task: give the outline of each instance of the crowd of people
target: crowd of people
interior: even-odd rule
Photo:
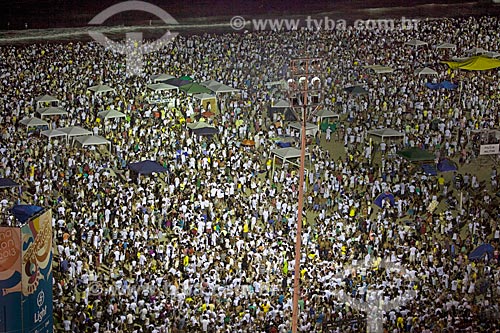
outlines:
[[[380,323],[387,332],[499,332],[500,271],[498,264],[499,235],[496,163],[473,154],[474,131],[499,128],[499,71],[450,71],[441,61],[478,46],[488,50],[499,50],[498,17],[432,19],[419,23],[419,30],[358,30],[312,31],[308,30],[182,35],[158,51],[144,55],[142,75],[127,74],[125,58],[95,42],[41,43],[0,47],[0,114],[1,148],[0,175],[22,183],[23,197],[9,190],[1,192],[3,213],[19,200],[52,209],[54,230],[53,295],[55,331],[80,332],[289,332],[291,327],[294,274],[300,274],[299,332],[358,332],[366,329],[366,318],[380,312]],[[286,91],[271,89],[265,84],[291,78],[290,60],[299,53],[323,58],[319,99],[325,107],[341,115],[335,131],[320,132],[307,147],[311,160],[306,176],[300,272],[294,272],[294,264],[299,182],[299,170],[291,163],[273,165],[272,152],[288,126],[282,111],[271,107],[275,100],[288,97]],[[79,125],[111,140],[111,149],[83,148],[63,139],[50,139],[19,123],[23,118],[36,116],[36,97],[46,94],[56,96],[70,116],[48,117],[52,129]],[[155,97],[147,88],[152,75],[163,73],[178,77],[189,74],[196,82],[215,80],[240,89],[240,93],[218,94],[211,116],[203,117],[206,106],[182,92],[161,93],[165,103],[150,104]],[[446,158],[457,162],[460,186],[448,175],[431,176],[421,172],[420,167],[395,154],[399,149],[418,146],[435,154],[437,161]],[[156,160],[169,171],[149,176],[133,174],[127,165],[141,160]],[[405,138],[381,143],[367,135],[368,130],[384,127],[400,130]],[[197,136],[186,125],[191,121],[207,121],[219,130],[215,136]],[[424,83],[446,79],[461,86],[456,90],[429,90]],[[478,260],[469,260],[469,253],[484,242],[492,245],[495,251]],[[112,109],[125,113],[127,118],[112,120],[99,119],[96,112]],[[394,74],[375,74],[364,66],[377,64],[395,68]],[[86,89],[102,82],[116,91],[98,95]],[[437,77],[415,76],[414,69],[427,66],[437,70]],[[344,87],[355,84],[365,86],[367,94],[348,94]],[[447,51],[433,47],[442,42],[455,42],[457,50]],[[394,198],[375,205],[376,197],[389,192]],[[427,46],[404,45],[410,39],[426,40]],[[253,146],[242,145],[242,140],[253,140]]]

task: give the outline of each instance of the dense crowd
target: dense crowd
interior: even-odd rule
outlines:
[[[499,128],[499,71],[451,71],[440,61],[478,46],[488,50],[499,50],[498,17],[428,20],[419,24],[419,30],[370,31],[362,30],[255,32],[180,36],[159,51],[144,55],[144,72],[137,76],[127,75],[125,57],[104,48],[96,42],[44,43],[0,47],[0,110],[1,152],[0,175],[22,183],[24,201],[52,209],[54,232],[54,316],[56,331],[93,332],[290,332],[294,274],[301,274],[299,332],[355,332],[366,330],[367,311],[382,311],[383,325],[388,332],[499,332],[500,273],[498,263],[499,230],[496,168],[474,154],[474,131]],[[313,165],[307,170],[300,272],[294,272],[294,252],[298,205],[298,171],[292,164],[273,165],[271,151],[277,148],[278,135],[287,125],[270,103],[288,95],[282,91],[270,89],[265,83],[291,78],[289,63],[299,50],[322,59],[320,102],[342,116],[335,130],[318,134],[307,148]],[[111,140],[112,150],[76,147],[70,141],[47,138],[19,123],[22,118],[36,116],[36,97],[47,94],[56,96],[70,116],[50,117],[51,128],[79,125]],[[153,74],[189,75],[197,82],[215,80],[242,90],[238,93],[218,95],[216,116],[203,118],[200,102],[183,93],[162,93],[158,97],[146,88]],[[435,153],[437,161],[446,157],[460,166],[452,182],[450,175],[429,176],[394,152],[406,147],[420,147]],[[429,90],[425,85],[429,76],[415,76],[414,69],[426,66],[437,69],[436,81],[447,79],[461,86],[456,90]],[[129,163],[149,159],[166,166],[168,173],[140,177],[126,168]],[[366,131],[387,126],[405,133],[403,140],[371,141]],[[219,130],[216,136],[197,136],[187,128],[188,119],[208,121]],[[493,244],[495,252],[478,261],[469,260],[468,254],[483,242]],[[97,112],[109,108],[125,113],[127,118],[108,121],[97,118]],[[2,208],[4,212],[18,200],[18,193],[2,191]],[[376,64],[393,67],[395,73],[377,75],[363,66]],[[87,90],[89,86],[106,83],[116,91],[98,95]],[[345,93],[344,87],[354,84],[363,85],[369,93],[356,96]],[[395,201],[384,200],[379,208],[373,202],[380,194],[392,192]],[[441,42],[454,42],[458,47],[453,52],[434,48]],[[411,47],[404,43],[414,38],[428,42],[428,46]],[[168,104],[151,104],[156,98],[173,101]],[[241,144],[245,138],[256,142],[250,147]],[[440,201],[439,209],[429,211],[428,207]],[[389,308],[392,299],[402,306]]]

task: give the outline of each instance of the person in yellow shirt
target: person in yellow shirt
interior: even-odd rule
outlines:
[[[399,316],[397,319],[397,327],[403,329],[404,327],[404,320],[402,316]]]
[[[354,206],[350,208],[349,215],[350,217],[354,217],[356,213],[356,206],[355,208]]]
[[[301,276],[301,280],[303,280],[306,272],[307,272],[307,269],[305,268],[300,271]]]
[[[445,182],[445,180],[443,176],[441,176],[443,175],[439,176],[438,181],[438,185],[441,187],[443,187]]]
[[[243,227],[243,237],[244,239],[248,239],[249,227],[248,222],[246,221]]]

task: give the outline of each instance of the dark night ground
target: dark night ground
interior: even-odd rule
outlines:
[[[331,18],[360,19],[394,17],[432,17],[451,16],[500,15],[500,5],[493,5],[491,0],[468,1],[456,0],[438,1],[420,0],[397,1],[391,0],[356,0],[352,1],[344,0],[319,0],[315,1],[285,0],[274,1],[270,0],[237,0],[233,1],[213,0],[173,0],[169,1],[151,0],[150,2],[161,7],[168,12],[181,23],[187,23],[205,21],[228,22],[231,16],[240,15],[248,19],[255,17],[283,17],[287,15],[309,15],[321,13],[327,14]],[[0,30],[15,29],[24,29],[25,23],[32,29],[86,26],[88,22],[97,14],[109,6],[121,2],[114,0],[87,1],[83,0],[16,0],[12,1],[0,0]],[[154,16],[138,12],[129,12],[125,14],[119,14],[106,21],[106,25],[128,25],[139,24],[154,19]]]

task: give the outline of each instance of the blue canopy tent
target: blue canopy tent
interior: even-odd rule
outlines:
[[[382,193],[374,200],[374,204],[375,204],[381,208],[382,208],[382,202],[385,200],[390,202],[391,206],[394,206],[395,204],[395,199],[393,194],[389,193],[385,192],[387,193]]]
[[[159,163],[155,161],[147,160],[143,161],[134,163],[129,163],[128,168],[138,174],[143,175],[150,175],[153,173],[157,173],[168,172],[168,169],[164,167]]]
[[[489,258],[492,258],[494,250],[494,246],[485,243],[480,245],[469,254],[469,259],[472,260],[480,260],[484,258],[487,253]]]
[[[434,165],[430,164],[424,164],[421,166],[423,171],[426,175],[434,176],[437,176],[437,171]]]
[[[10,210],[16,219],[22,223],[26,223],[31,217],[37,214],[43,210],[43,208],[39,206],[31,205],[14,205]]]
[[[447,159],[443,159],[438,163],[437,168],[440,172],[444,172],[455,171],[457,170],[457,167],[454,162],[451,161]]]

